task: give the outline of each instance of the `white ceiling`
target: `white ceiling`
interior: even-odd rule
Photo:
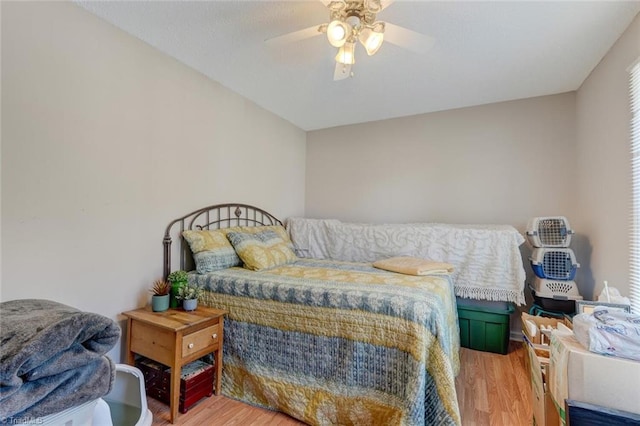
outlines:
[[[640,1],[532,1],[468,2],[396,1],[378,15],[378,19],[435,37],[435,45],[426,53],[419,55],[386,42],[375,56],[369,57],[358,45],[353,78],[333,82],[335,48],[331,47],[323,35],[293,43],[284,48],[267,47],[266,39],[328,21],[328,12],[322,1],[79,1],[79,5],[305,130],[310,130],[576,90],[640,11]]]

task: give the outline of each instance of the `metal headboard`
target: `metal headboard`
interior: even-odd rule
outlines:
[[[171,271],[172,245],[172,237],[177,237],[179,257],[179,269],[188,270],[193,268],[193,260],[189,246],[185,242],[181,235],[184,230],[202,230],[226,228],[237,226],[249,226],[282,225],[281,221],[266,211],[250,205],[233,203],[208,206],[197,210],[170,222],[166,229],[163,240],[164,252],[163,275],[166,279]]]

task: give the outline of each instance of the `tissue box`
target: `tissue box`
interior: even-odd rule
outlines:
[[[640,395],[640,362],[615,357],[605,356],[593,353],[584,348],[572,335],[560,335],[553,332],[550,345],[549,386],[552,398],[564,424],[566,419],[565,410],[565,399],[570,399],[636,414],[640,414],[640,404],[638,404],[638,395]]]

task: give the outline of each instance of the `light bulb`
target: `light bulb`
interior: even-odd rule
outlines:
[[[365,49],[368,55],[370,56],[376,53],[380,48],[383,42],[384,36],[383,32],[375,31],[369,28],[364,28],[360,33],[359,40]]]
[[[334,26],[331,30],[331,34],[330,35],[332,39],[337,40],[341,40],[345,39],[345,31],[343,27],[344,26],[336,25],[338,26]]]
[[[351,42],[350,43],[346,43],[339,49],[338,53],[335,58],[337,62],[350,65],[355,63],[355,58],[354,54],[355,50],[355,43]]]
[[[330,44],[335,47],[340,47],[344,45],[348,37],[351,33],[351,26],[348,24],[339,20],[334,20],[328,25],[327,30],[327,38]]]

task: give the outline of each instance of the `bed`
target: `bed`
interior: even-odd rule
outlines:
[[[222,249],[213,264],[225,266],[212,270],[200,266],[207,265],[197,243],[202,235],[215,240],[222,232],[232,244],[237,253],[245,253],[244,238],[251,234],[291,245],[281,221],[262,209],[242,204],[225,204],[205,207],[174,220],[167,227],[164,238],[164,275],[175,269],[192,270],[188,279],[205,287],[204,304],[226,310],[222,390],[225,395],[258,406],[283,412],[309,424],[400,425],[461,424],[454,380],[459,368],[459,337],[452,281],[448,275],[416,276],[393,273],[374,268],[370,263],[362,263],[285,257],[286,261],[258,269],[243,256],[243,266],[227,266],[228,247]],[[284,256],[278,253],[272,256],[276,261]]]

